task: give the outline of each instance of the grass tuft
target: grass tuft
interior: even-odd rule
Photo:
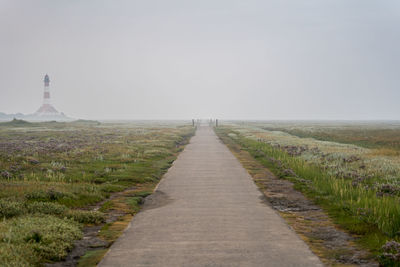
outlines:
[[[79,224],[67,219],[62,219],[48,215],[35,215],[31,216],[23,216],[14,218],[0,223],[0,249],[4,250],[0,255],[0,262],[2,265],[10,261],[11,258],[15,256],[22,263],[37,264],[40,259],[61,260],[66,256],[68,251],[73,247],[74,240],[82,238],[82,234]],[[20,254],[17,252],[26,251]],[[16,251],[20,256],[15,255]]]
[[[87,224],[97,224],[104,223],[105,221],[105,215],[101,212],[95,211],[75,210],[69,210],[65,215],[67,218],[72,219],[77,222]]]

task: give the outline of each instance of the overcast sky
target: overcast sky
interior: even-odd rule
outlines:
[[[400,0],[253,0],[233,1],[204,0],[200,1],[150,0],[140,1],[62,0],[0,0],[0,111],[10,113],[34,113],[42,103],[44,73],[49,73],[52,102],[57,109],[72,117],[92,119],[183,119],[216,117],[223,119],[400,119]]]

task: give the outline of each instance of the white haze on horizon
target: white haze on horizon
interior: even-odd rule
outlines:
[[[400,0],[300,0],[194,1],[150,0],[142,1],[58,0],[0,0],[0,112],[13,113],[34,113],[42,103],[43,75],[49,73],[52,103],[59,110],[74,118],[135,120],[140,119],[181,119],[204,118],[268,120],[275,119],[379,119],[400,120]]]

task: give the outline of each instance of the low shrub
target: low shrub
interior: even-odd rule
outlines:
[[[30,192],[26,194],[25,193],[25,198],[29,201],[56,201],[62,198],[74,198],[74,195],[71,193],[67,193],[59,191],[52,189],[46,190],[48,191],[41,190]]]
[[[17,248],[24,247],[23,252],[15,252],[20,258],[23,267],[24,262],[34,263],[37,259],[44,260],[53,260],[58,261],[65,258],[68,251],[72,249],[74,240],[82,238],[82,233],[79,224],[72,220],[66,219],[62,219],[49,215],[32,215],[30,216],[21,216],[4,221],[0,223],[0,247],[5,253],[7,252],[6,256],[0,256],[0,266],[7,266],[6,262],[10,259],[14,264],[14,260],[9,255],[13,253],[13,248]],[[32,260],[29,255],[34,255]],[[7,248],[7,245],[12,246]]]
[[[55,203],[49,202],[33,202],[28,204],[27,205],[27,211],[30,213],[38,213],[54,215],[63,215],[68,209],[66,206]]]
[[[383,246],[382,247],[383,253],[379,257],[379,262],[381,266],[400,266],[400,243],[399,243],[395,241],[389,241]]]
[[[70,210],[66,212],[65,216],[68,218],[72,219],[77,222],[87,224],[99,224],[105,222],[105,215],[101,212],[95,211],[75,210]]]
[[[24,205],[20,202],[10,201],[4,199],[0,199],[0,218],[10,218],[12,217],[21,215],[25,213],[25,209]]]
[[[35,265],[39,262],[40,258],[34,250],[29,247],[29,244],[12,244],[8,243],[0,242],[0,266],[15,267],[26,267],[30,266]]]

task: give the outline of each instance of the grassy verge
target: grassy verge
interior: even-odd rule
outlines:
[[[288,179],[294,183],[296,189],[302,192],[325,210],[336,223],[351,233],[358,236],[358,241],[363,247],[367,248],[376,255],[380,255],[381,263],[388,264],[397,264],[392,256],[395,249],[390,248],[385,251],[382,250],[382,246],[389,240],[399,241],[398,234],[400,223],[400,208],[398,204],[398,199],[391,196],[379,196],[374,189],[367,189],[359,185],[355,185],[350,181],[339,177],[335,177],[325,171],[326,170],[315,164],[311,164],[298,157],[289,155],[286,151],[274,147],[269,144],[243,136],[238,132],[229,127],[220,127],[216,129],[218,135],[226,140],[227,138],[239,145],[240,148],[247,151],[264,166],[268,168],[279,177]]]
[[[93,250],[86,253],[80,260],[78,264],[78,267],[82,267],[97,266],[97,265],[101,260],[108,250],[109,249],[101,249],[97,250]]]

